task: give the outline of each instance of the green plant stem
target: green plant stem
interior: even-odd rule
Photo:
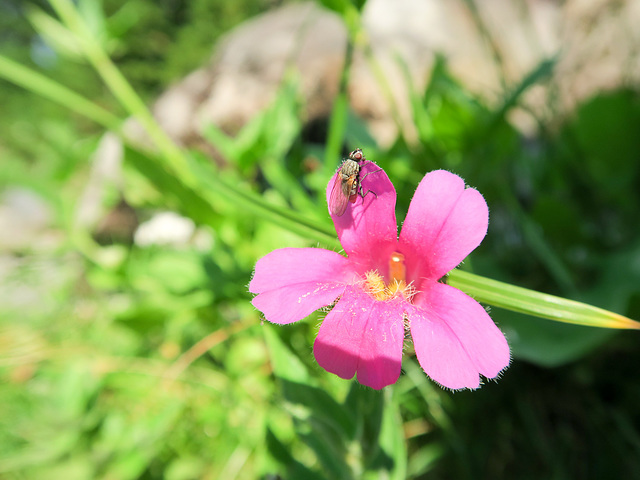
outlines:
[[[43,75],[0,55],[0,77],[21,87],[38,94],[52,101],[60,104],[82,115],[111,130],[119,132],[123,121],[115,115],[60,84]]]
[[[105,83],[114,95],[125,108],[131,114],[139,121],[157,147],[162,153],[172,170],[178,175],[185,184],[192,186],[197,183],[196,177],[189,171],[186,159],[183,153],[159,126],[144,103],[111,60],[95,38],[73,5],[69,0],[50,0],[51,4],[63,22],[71,32],[75,34],[84,52],[86,57],[103,79]]]
[[[325,150],[324,169],[324,178],[330,178],[336,168],[335,159],[340,158],[346,127],[349,104],[347,93],[354,47],[352,40],[348,35],[345,56],[345,60],[340,79],[339,90],[334,102],[329,124],[327,140]],[[320,190],[319,195],[320,199],[324,197],[324,192]]]
[[[240,210],[246,209],[253,212],[256,217],[267,220],[303,237],[316,240],[330,248],[340,249],[341,247],[333,229],[309,220],[299,213],[289,209],[268,204],[258,195],[248,190],[235,187],[215,173],[210,163],[205,163],[201,157],[200,161],[194,162],[192,169],[202,180],[204,188],[202,192],[205,200],[222,199],[236,206]],[[197,158],[199,154],[193,154]]]

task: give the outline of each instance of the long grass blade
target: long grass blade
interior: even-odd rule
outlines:
[[[640,329],[640,323],[621,315],[590,305],[576,301],[515,286],[459,270],[453,270],[448,277],[448,283],[470,295],[479,301],[497,307],[552,320],[562,322],[595,327],[621,329]]]

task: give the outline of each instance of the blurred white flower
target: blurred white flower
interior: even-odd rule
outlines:
[[[135,233],[134,239],[134,243],[139,246],[162,245],[183,246],[190,242],[196,231],[195,223],[191,219],[181,216],[174,212],[161,212],[156,214],[149,220],[140,224]]]

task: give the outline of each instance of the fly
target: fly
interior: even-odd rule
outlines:
[[[329,199],[329,207],[332,215],[341,216],[345,213],[349,201],[354,204],[359,194],[363,199],[368,193],[372,193],[377,196],[373,191],[369,190],[363,194],[362,189],[362,181],[367,175],[383,170],[381,169],[368,173],[360,179],[360,168],[367,162],[361,149],[358,148],[349,154],[349,158],[344,161],[341,166],[336,177]]]

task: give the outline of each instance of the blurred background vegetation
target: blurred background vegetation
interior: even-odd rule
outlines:
[[[277,247],[318,245],[336,249],[324,199],[324,185],[344,154],[357,146],[386,169],[398,192],[398,219],[403,218],[417,183],[427,171],[443,167],[456,172],[484,195],[492,211],[488,237],[463,267],[481,275],[600,306],[640,320],[640,98],[634,85],[621,85],[586,98],[570,113],[537,119],[535,134],[524,135],[505,115],[531,87],[550,81],[554,60],[542,61],[522,83],[509,86],[497,104],[471,92],[450,72],[445,56],[434,63],[428,85],[409,92],[417,137],[410,141],[400,133],[392,143],[380,146],[362,118],[337,101],[332,117],[305,125],[295,75],[287,76],[272,103],[233,139],[211,124],[205,130],[208,147],[177,155],[194,175],[174,169],[170,149],[151,151],[127,140],[121,172],[115,178],[95,167],[107,129],[72,110],[12,82],[0,81],[0,479],[136,479],[479,478],[640,478],[640,356],[637,332],[619,332],[554,323],[494,308],[490,313],[509,338],[514,360],[502,379],[475,392],[447,392],[430,382],[411,355],[406,355],[398,384],[379,393],[325,373],[315,364],[311,350],[320,315],[286,328],[265,324],[251,305],[247,287],[256,259]],[[262,0],[212,1],[95,0],[78,2],[78,9],[93,35],[147,105],[172,84],[208,61],[219,38],[242,21],[281,4]],[[113,95],[73,41],[49,20],[57,18],[49,2],[0,0],[0,53],[76,92],[122,121],[133,112]],[[350,24],[362,4],[324,1]],[[95,222],[81,221],[88,204],[99,206]]]

